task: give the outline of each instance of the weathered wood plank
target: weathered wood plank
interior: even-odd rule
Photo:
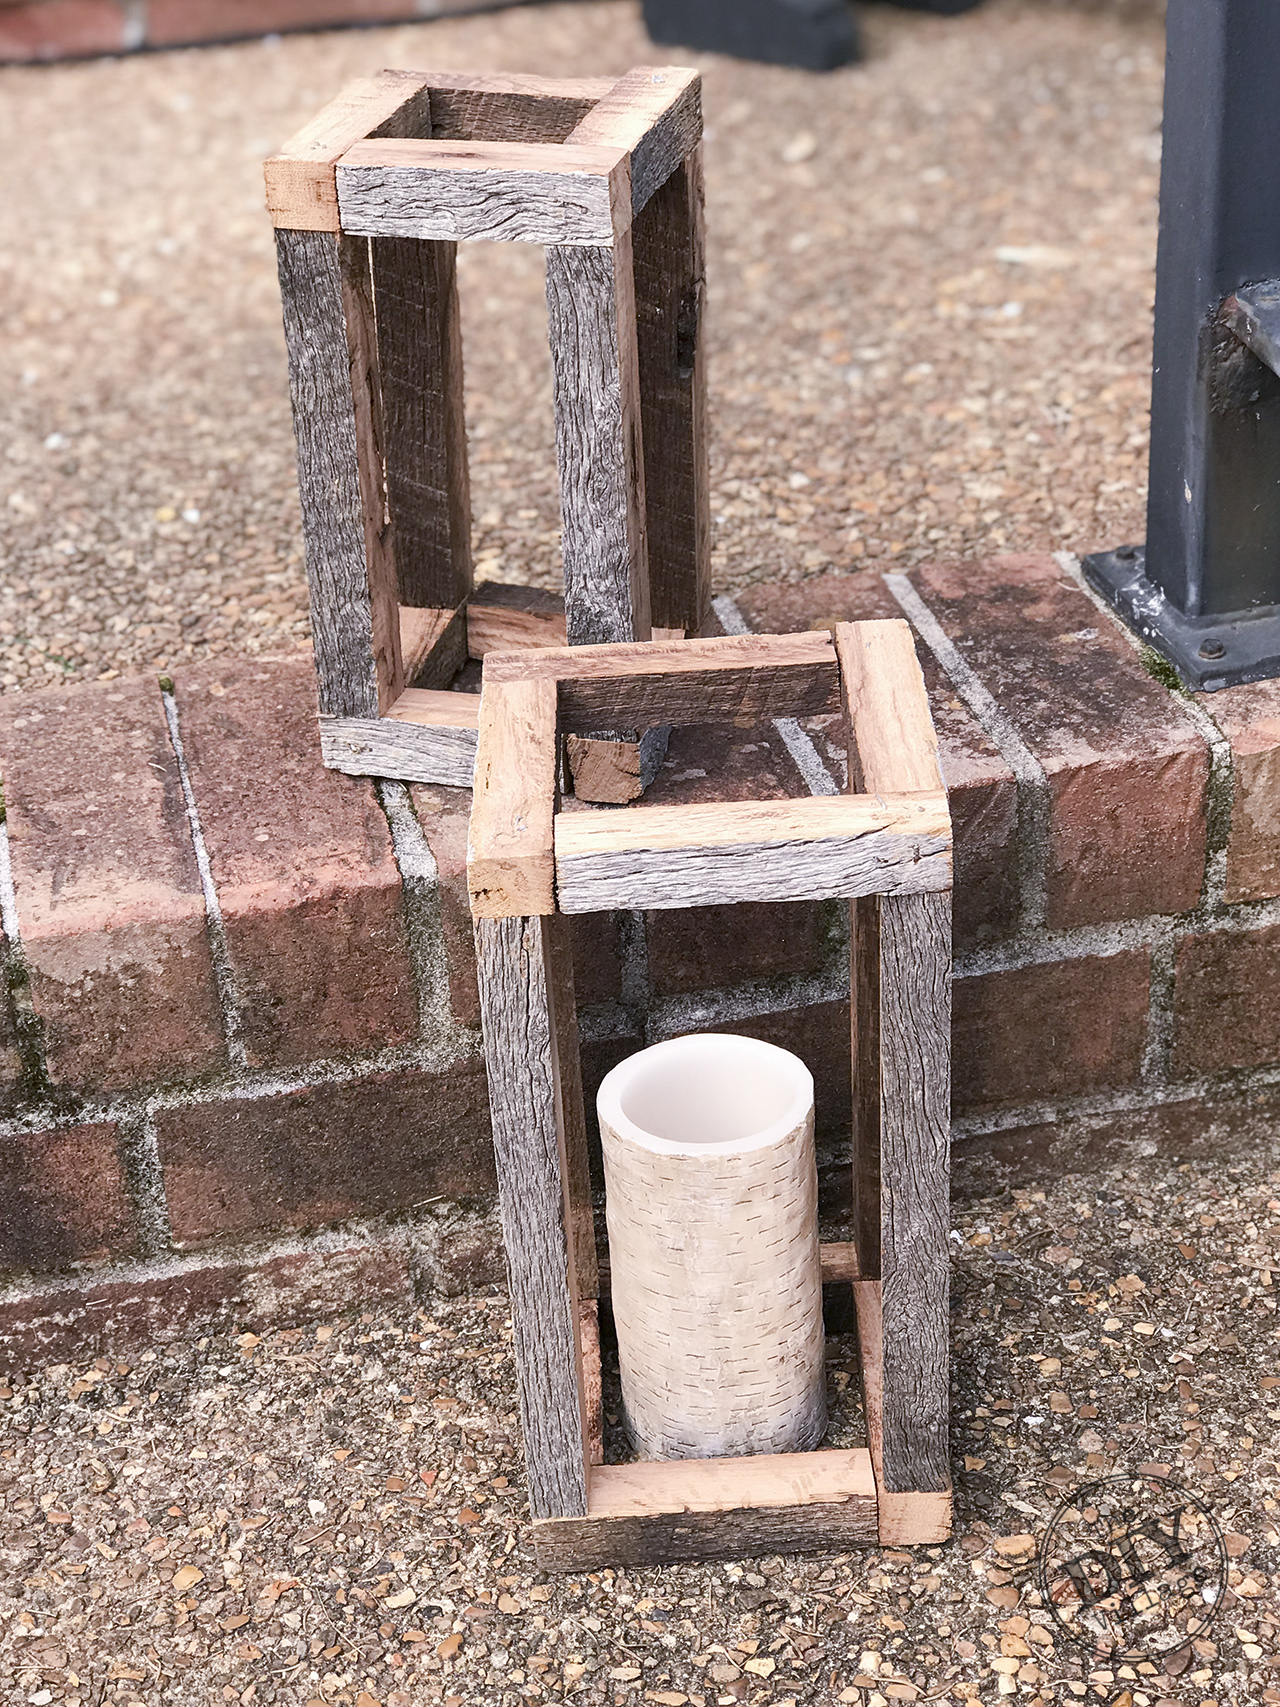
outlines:
[[[616,82],[583,118],[568,140],[575,143],[619,146],[632,154],[632,208],[638,213],[700,142],[702,134],[700,73],[687,67],[635,67]]]
[[[949,1181],[951,1010],[951,896],[940,893],[884,897],[880,917],[881,1183],[881,1269],[884,1330],[884,1480],[890,1492],[938,1490],[948,1487],[949,1345]]]
[[[563,647],[567,644],[563,596],[544,589],[508,584],[486,582],[476,587],[468,602],[468,649],[470,657],[481,658],[492,652],[539,647]]]
[[[558,1114],[556,1021],[547,975],[546,922],[538,916],[475,920],[477,965],[499,1195],[512,1304],[517,1375],[531,1510],[535,1518],[579,1518],[587,1513],[586,1430],[576,1280],[567,1237],[566,1156]]]
[[[502,143],[561,144],[567,141],[575,127],[612,86],[608,79],[555,80],[524,76],[490,77],[432,73],[430,81],[431,134],[437,139]]]
[[[403,686],[392,536],[386,522],[382,471],[381,412],[366,245],[322,231],[279,230],[276,242],[289,368],[321,714],[372,719],[393,702]]]
[[[705,276],[701,151],[698,147],[675,169],[635,219],[632,230],[642,419],[651,616],[656,625],[679,627],[692,636],[705,632],[712,621],[711,606],[709,468],[704,334]]]
[[[645,538],[639,379],[631,250],[626,231],[619,231],[613,248],[547,248],[546,293],[555,387],[555,418],[560,485],[567,633],[570,646],[649,640],[651,630]]]
[[[857,1245],[853,1242],[832,1241],[820,1244],[821,1271],[823,1284],[846,1283],[862,1278]]]
[[[850,906],[850,955],[852,1119],[851,1165],[852,1169],[852,1219],[862,1278],[878,1279],[881,1273],[880,1080],[880,896],[859,897]]]
[[[555,822],[555,871],[559,906],[568,914],[628,906],[657,909],[748,901],[843,898],[855,895],[949,890],[952,882],[949,819],[937,796],[879,798],[832,796],[790,801],[734,802],[702,807],[636,807],[624,814],[564,813]]]
[[[491,684],[486,680],[483,686],[467,864],[468,884],[473,914],[481,918],[555,913],[553,823],[556,800],[556,699],[554,683],[544,681]]]
[[[276,228],[338,232],[340,225],[335,179],[335,163],[349,148],[384,125],[398,130],[397,115],[416,112],[428,75],[412,71],[388,70],[350,83],[307,124],[284,143],[278,153],[264,162],[267,208]]]
[[[398,703],[384,719],[365,719],[321,717],[319,723],[323,764],[350,775],[384,777],[465,788],[472,786],[477,740],[475,712],[467,720],[468,701],[478,705],[479,696],[441,693],[422,696],[461,703],[460,712],[440,712],[451,721],[427,721],[403,716]],[[416,690],[406,690],[406,698]]]
[[[599,1305],[595,1296],[579,1298],[579,1314],[587,1461],[589,1466],[601,1465],[604,1460],[602,1369],[599,1322]]]
[[[949,1477],[945,1486],[929,1491],[894,1492],[885,1487],[883,1465],[883,1332],[880,1282],[873,1280],[855,1280],[853,1287],[857,1316],[860,1358],[867,1436],[877,1492],[879,1539],[883,1545],[927,1545],[948,1540],[952,1524],[952,1495]]]
[[[866,1449],[681,1462],[649,1462],[597,1467],[591,1471],[587,1517],[535,1523],[533,1535],[538,1563],[545,1569],[591,1569],[609,1565],[648,1565],[718,1557],[743,1558],[763,1553],[814,1552],[877,1543],[875,1480]]]
[[[630,183],[628,155],[604,148],[410,139],[370,140],[355,143],[336,167],[338,201],[343,230],[351,234],[456,241],[475,239],[534,242],[545,245],[609,246],[630,224]]]
[[[565,1140],[566,1168],[567,1229],[579,1294],[583,1299],[595,1299],[599,1292],[599,1273],[590,1172],[589,1151],[581,1068],[581,1057],[574,984],[571,929],[567,918],[558,914],[549,918],[546,931],[548,976],[557,1028],[557,1052],[562,1128]]]
[[[388,506],[394,531],[400,603],[421,607],[456,607],[472,588],[470,495],[464,406],[461,325],[456,278],[456,245],[381,236],[370,241],[382,388]]]
[[[467,628],[465,603],[454,608],[421,608],[401,604],[399,614],[400,636],[404,678],[409,687],[425,689],[445,689],[451,684],[467,660]]]
[[[839,659],[850,729],[851,791],[872,793],[925,791],[943,788],[936,738],[927,695],[910,627],[903,619],[836,624],[835,643]]]

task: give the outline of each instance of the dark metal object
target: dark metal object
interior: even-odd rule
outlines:
[[[1280,315],[1280,154],[1280,7],[1275,0],[1169,0],[1160,240],[1158,254],[1147,545],[1086,558],[1085,574],[1137,631],[1171,662],[1188,685],[1209,690],[1280,674]]]
[[[832,70],[859,58],[859,39],[848,0],[643,0],[644,22],[654,43],[721,53],[734,57],[819,71]]]

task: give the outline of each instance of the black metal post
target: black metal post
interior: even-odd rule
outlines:
[[[1188,686],[1208,690],[1280,674],[1280,281],[1280,0],[1168,0],[1168,37],[1156,300],[1147,541],[1085,559],[1085,574],[1132,626],[1174,665]]]

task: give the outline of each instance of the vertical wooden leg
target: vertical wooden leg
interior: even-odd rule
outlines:
[[[276,231],[278,267],[283,303],[308,572],[311,586],[314,644],[322,715],[370,718],[387,711],[404,687],[392,529],[386,521],[382,412],[367,239],[345,238],[327,231]]]
[[[455,611],[471,590],[470,500],[465,423],[461,329],[456,278],[456,245],[452,243],[381,237],[370,240],[383,399],[388,507],[395,533],[400,604],[422,610]],[[441,622],[436,652],[409,685],[446,686],[466,658],[463,625],[453,634]]]
[[[515,1352],[532,1516],[539,1519],[587,1514],[587,1420],[585,1403],[569,1183],[570,1171],[563,1117],[564,1078],[559,1067],[559,1028],[547,917],[474,920],[480,996],[503,1227],[515,1325]]]
[[[949,892],[883,898],[880,913],[880,1058],[881,1263],[883,1324],[883,1455],[885,1487],[892,1492],[943,1490],[950,1486],[948,1447],[948,1351],[951,901]]]
[[[853,1127],[852,1136],[852,1223],[861,1279],[878,1279],[881,1273],[880,1090],[880,896],[869,896],[850,902],[851,950],[851,1043]]]
[[[679,628],[691,636],[706,632],[711,613],[709,470],[706,422],[706,388],[703,319],[705,292],[702,165],[700,144],[640,211],[632,227],[643,444],[651,615],[655,627]]]

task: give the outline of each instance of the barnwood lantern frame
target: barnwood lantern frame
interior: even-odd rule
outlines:
[[[647,641],[653,631],[700,634],[710,625],[709,510],[700,323],[704,290],[700,78],[690,69],[641,67],[614,81],[387,71],[349,86],[265,165],[267,201],[276,231],[310,585],[324,764],[342,771],[470,786],[476,741],[477,698],[447,691],[466,661],[497,645]],[[507,587],[473,587],[456,244],[473,238],[544,245],[563,529],[565,600],[514,598]],[[658,741],[642,753],[627,730],[601,731],[618,739],[574,751],[582,794],[613,801],[636,797]]]
[[[925,688],[906,622],[841,624],[831,631],[490,654],[485,658],[468,871],[535,1543],[540,1564],[564,1568],[946,1539],[952,1518],[948,1450],[948,1309],[951,824]],[[823,1247],[824,1278],[855,1281],[869,1447],[734,1459],[603,1465],[600,1438],[599,1278],[593,1228],[580,1057],[565,916],[617,908],[670,908],[746,901],[849,898],[852,930],[855,1240]],[[844,711],[850,732],[850,794],[780,801],[559,810],[559,739],[597,727],[749,721]]]

